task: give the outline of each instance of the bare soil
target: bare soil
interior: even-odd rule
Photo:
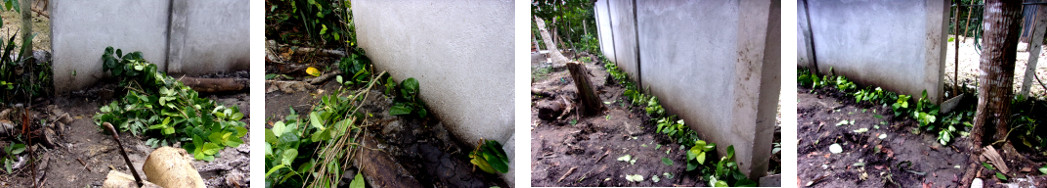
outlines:
[[[602,114],[586,117],[582,117],[573,112],[561,119],[547,120],[539,118],[538,104],[560,100],[576,101],[577,90],[566,68],[543,64],[531,68],[543,73],[537,74],[532,83],[532,89],[552,94],[547,96],[532,95],[531,124],[532,187],[558,186],[705,186],[705,182],[699,180],[696,173],[686,172],[685,149],[663,134],[657,134],[647,115],[631,106],[621,94],[624,88],[608,78],[608,74],[602,65],[587,63],[586,67],[589,71],[594,88],[607,109]],[[644,177],[644,182],[631,182],[626,180],[624,176],[638,174]],[[626,155],[636,159],[634,163],[615,160]],[[663,164],[662,158],[671,159],[672,165]],[[659,182],[652,181],[654,176],[658,176]]]
[[[889,106],[866,103],[855,103],[853,98],[833,88],[810,89],[799,86],[797,99],[798,121],[798,180],[801,186],[830,187],[958,187],[969,163],[969,137],[957,137],[948,145],[941,145],[937,140],[937,133],[919,132],[918,125],[914,120],[903,117],[896,117]],[[1002,180],[994,178],[995,171],[981,168],[976,177],[984,179],[986,187],[1006,187],[1008,183],[1018,185],[1022,180],[1038,184],[1043,184],[1046,177],[1033,170],[1045,164],[1042,155],[1025,150],[1018,150],[1018,154],[1002,154],[1013,172],[1009,174],[1010,180]],[[976,99],[968,98],[961,102],[961,108],[971,108]],[[844,152],[832,154],[829,149],[832,144],[839,144]],[[970,128],[957,128],[966,131]]]
[[[961,37],[955,40],[960,40],[958,70],[960,73],[958,77],[959,82],[954,81],[954,70],[956,66],[955,59],[955,42],[947,42],[947,52],[944,70],[944,81],[946,85],[953,85],[957,82],[970,88],[975,88],[979,71],[980,55],[974,43],[974,38]],[[1030,48],[1027,44],[1023,43],[1024,49],[1017,52],[1013,85],[1016,95],[1020,90],[1031,53],[1027,50]],[[1036,74],[1043,83],[1047,84],[1047,53],[1047,45],[1041,49],[1035,70]],[[1034,79],[1030,85],[1030,95],[1041,98],[1047,97],[1046,85],[1042,85]],[[953,38],[953,35],[948,36]],[[951,89],[946,90],[951,92]]]
[[[37,34],[33,39],[33,49],[40,50],[51,51],[51,42],[50,19],[41,15],[36,12],[32,12],[32,26],[33,32]],[[20,34],[20,30],[22,26],[21,13],[12,10],[10,11],[2,10],[4,11],[0,11],[0,17],[3,21],[3,27],[0,27],[0,35],[5,41],[11,36],[15,34],[19,34],[15,41],[16,45],[21,46],[22,42]],[[32,4],[33,9],[41,10],[43,5],[44,7],[46,2],[37,1]]]
[[[101,106],[109,103],[123,94],[116,94],[118,86],[112,82],[101,82],[105,84],[97,85],[91,89],[79,91],[47,99],[39,99],[30,107],[34,111],[44,113],[45,106],[54,105],[75,119],[66,127],[64,132],[57,132],[60,136],[58,147],[48,148],[34,142],[38,160],[37,181],[42,182],[42,187],[100,187],[108,172],[112,170],[129,173],[127,166],[120,155],[116,144],[110,135],[104,133],[91,119]],[[249,187],[249,156],[250,140],[249,135],[242,138],[244,142],[240,147],[223,149],[213,162],[194,161],[193,165],[200,173],[209,187]],[[120,137],[130,158],[140,175],[145,176],[141,168],[147,156],[153,149],[143,143],[148,138],[121,133]],[[237,106],[246,117],[242,120],[250,127],[249,118],[248,93],[229,93],[218,95],[204,96],[227,106]],[[0,176],[0,187],[29,187],[33,185],[30,168],[17,169],[14,174]],[[10,145],[11,140],[2,140],[0,145]],[[55,114],[45,114],[37,119],[42,119]],[[233,75],[246,75],[246,73],[234,73]],[[27,159],[28,155],[22,154]]]

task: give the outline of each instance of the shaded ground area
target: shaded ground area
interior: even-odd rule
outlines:
[[[443,126],[440,120],[431,115],[426,118],[392,116],[387,113],[393,101],[380,90],[370,90],[361,110],[368,115],[364,122],[366,137],[373,137],[378,144],[376,148],[364,148],[380,151],[371,153],[383,153],[390,156],[395,160],[393,164],[369,164],[377,166],[388,166],[391,171],[395,165],[402,166],[425,187],[489,187],[493,186],[510,187],[498,175],[488,174],[473,167],[469,160],[468,154],[471,150],[468,144],[458,142]],[[266,126],[271,127],[274,122],[290,114],[292,108],[300,115],[308,113],[320,100],[322,96],[327,95],[338,89],[339,84],[331,79],[314,86],[288,93],[283,91],[274,91],[266,93]],[[286,67],[302,67],[307,66],[328,67],[328,62],[334,62],[335,59],[303,55],[291,58],[301,62],[296,65],[267,65],[267,74],[285,72],[289,77],[280,76],[274,80],[296,81],[312,77],[297,69],[289,72]],[[343,169],[345,175],[340,182],[349,183],[359,169],[352,167]],[[364,179],[373,179],[365,174]]]
[[[533,54],[531,72],[532,79],[531,92],[531,134],[532,186],[705,186],[708,181],[699,176],[698,170],[686,172],[686,148],[664,134],[657,133],[656,127],[642,109],[633,107],[628,101],[628,97],[622,95],[625,88],[612,79],[601,62],[585,63],[592,84],[606,110],[599,114],[587,117],[579,116],[572,107],[567,107],[566,113],[558,111],[550,112],[549,104],[564,103],[577,108],[578,104],[569,104],[577,101],[577,90],[565,65],[552,65],[543,55]],[[781,172],[781,152],[776,152],[770,157],[769,174],[776,174]],[[780,122],[776,121],[774,148],[780,148]],[[626,179],[627,175],[641,175],[645,180],[632,182]],[[580,53],[579,57],[599,58],[585,53]],[[618,160],[629,157],[628,161]],[[567,56],[576,56],[572,52]],[[712,161],[719,160],[714,156]]]
[[[964,136],[956,138],[948,145],[941,145],[937,140],[937,133],[921,132],[916,121],[908,118],[896,117],[889,106],[866,103],[855,103],[853,98],[833,88],[809,89],[801,86],[798,90],[798,178],[801,186],[831,187],[914,187],[919,186],[942,187],[957,187],[969,165],[969,137]],[[1016,150],[1009,144],[1002,144],[1000,151],[1012,171],[1006,175],[1010,180],[995,179],[995,171],[979,167],[980,171],[975,176],[984,179],[986,187],[1005,187],[1010,184],[1017,185],[1042,184],[1046,177],[1034,170],[1045,165],[1042,155],[1025,149]],[[977,99],[967,98],[959,104],[962,106],[973,106]],[[835,144],[839,145],[843,152],[833,154],[830,148]],[[957,128],[965,131],[970,128]]]
[[[110,103],[116,97],[122,97],[115,82],[103,81],[101,85],[97,85],[91,89],[79,91],[49,99],[41,99],[32,106],[32,110],[40,113],[35,119],[42,119],[66,113],[73,119],[70,124],[60,127],[51,127],[59,134],[57,147],[37,147],[36,154],[39,159],[37,166],[37,181],[42,182],[43,187],[100,187],[110,169],[129,173],[126,164],[120,155],[115,141],[91,120],[101,105]],[[244,143],[236,148],[225,148],[213,162],[194,161],[193,165],[200,173],[208,187],[238,187],[249,186],[249,136],[244,136]],[[154,150],[144,143],[147,138],[121,133],[121,139],[132,162],[144,178],[141,168],[147,156]],[[248,93],[227,93],[215,95],[201,95],[228,106],[237,106],[244,115],[249,114]],[[15,174],[0,176],[0,187],[32,187],[31,168],[25,167],[15,170]],[[228,74],[210,75],[205,77],[226,77],[242,75],[246,77],[246,72]],[[60,112],[46,110],[48,105],[53,105]],[[0,141],[0,146],[6,147],[11,141]],[[248,122],[247,128],[250,128],[249,115],[241,121]],[[28,155],[24,154],[21,156],[28,159]]]
[[[602,65],[587,63],[586,67],[589,71],[594,88],[607,108],[602,114],[586,117],[580,117],[574,112],[560,118],[550,119],[540,119],[538,107],[542,103],[559,100],[576,101],[577,90],[566,68],[543,64],[532,68],[540,70],[532,84],[532,92],[539,91],[550,94],[546,96],[532,96],[531,152],[532,186],[705,186],[705,182],[697,180],[697,173],[685,172],[686,168],[685,156],[686,150],[663,134],[655,134],[655,126],[648,122],[649,117],[638,109],[633,109],[625,97],[620,95],[624,88],[608,78],[608,74]],[[626,181],[625,175],[642,175],[645,181],[637,182]],[[617,160],[627,155],[631,158],[628,162]],[[663,162],[663,158],[673,162],[670,166]],[[659,181],[655,182],[655,175]]]

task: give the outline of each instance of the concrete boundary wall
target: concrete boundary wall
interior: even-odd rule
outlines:
[[[78,1],[74,0],[50,0],[54,84],[58,93],[84,89],[105,76],[102,67],[101,56],[108,45],[126,52],[141,51],[145,59],[158,65],[159,69],[174,74],[198,74],[239,70],[246,70],[249,65],[249,0],[166,0],[162,1],[108,0]]]
[[[928,92],[930,101],[942,102],[944,65],[946,52],[946,34],[949,14],[949,3],[944,0],[897,1],[889,0],[827,0],[825,1],[807,1],[809,8],[805,10],[802,1],[798,2],[798,66],[812,67],[810,53],[814,53],[818,70],[825,74],[832,68],[836,74],[843,75],[860,84],[878,86],[888,90],[919,97],[924,89]],[[810,38],[805,36],[804,32],[810,32]],[[809,22],[804,11],[810,14]],[[809,23],[811,30],[807,30]]]
[[[611,61],[617,61],[613,50],[609,51],[605,49],[613,49],[613,45],[614,37],[612,33],[608,32],[611,28],[610,16],[608,11],[594,11],[596,20],[597,33],[600,44],[600,48],[605,57]],[[595,4],[595,10],[606,10],[609,5],[608,1],[603,1]]]
[[[736,151],[735,156],[741,170],[751,177],[761,177],[766,174],[769,160],[780,87],[780,1],[774,0],[740,1],[684,1],[680,0],[662,1],[602,0],[596,4],[607,3],[609,7],[596,6],[597,15],[608,12],[613,23],[612,29],[605,31],[601,30],[601,35],[614,35],[614,47],[602,49],[604,53],[613,52],[618,57],[615,62],[633,79],[639,79],[654,95],[658,96],[666,110],[678,115],[704,139],[717,144],[717,151],[724,155],[727,147],[733,145]]]
[[[476,144],[480,138],[498,141],[505,144],[507,153],[513,153],[514,107],[514,31],[515,25],[513,0],[469,0],[446,2],[395,0],[356,0],[352,2],[359,46],[366,50],[367,55],[379,70],[387,71],[398,81],[413,76],[420,84],[420,96],[442,121],[447,129],[464,143]],[[503,178],[512,185],[514,169],[510,163],[510,173],[503,174]]]

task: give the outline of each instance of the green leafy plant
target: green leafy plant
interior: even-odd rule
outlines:
[[[898,95],[898,97],[896,101],[892,106],[893,111],[895,112],[895,116],[899,116],[907,111],[909,107],[909,102],[910,96],[908,95]]]
[[[837,75],[835,84],[838,89],[845,92],[849,90],[855,89],[857,86],[852,82],[846,79],[846,78],[842,76],[838,76]]]
[[[344,83],[352,85],[355,84],[365,84],[370,79],[372,74],[370,66],[372,65],[370,59],[363,55],[362,50],[357,53],[353,53],[346,57],[342,58],[339,62],[339,68],[348,79]]]
[[[15,41],[17,35],[13,35],[5,40],[0,40],[0,57],[7,57],[5,58],[0,58],[0,105],[11,103],[17,99],[27,99],[53,94],[52,79],[51,62],[34,59],[31,55],[31,46],[16,46]],[[36,35],[25,37],[31,39]]]
[[[355,46],[355,35],[351,13],[351,4],[347,1],[317,0],[291,0],[291,14],[290,19],[294,19],[300,21],[309,35],[315,42],[326,43],[330,41],[341,41],[345,40],[351,46]]]
[[[671,116],[669,117],[664,117],[658,120],[657,123],[656,132],[666,134],[671,138],[675,138],[679,137],[690,129],[686,127],[684,120],[680,119],[680,120],[673,121],[675,118],[675,116]]]
[[[996,171],[992,164],[987,163],[983,162],[982,165],[987,169],[995,172],[995,177],[996,177],[1001,180],[1008,180],[1007,176],[1004,174],[1000,172]]]
[[[109,122],[122,132],[130,132],[134,135],[146,135],[152,137],[145,143],[154,147],[173,144],[177,142],[185,142],[182,147],[199,160],[211,161],[220,150],[226,147],[236,147],[243,143],[241,138],[247,134],[246,123],[239,121],[245,116],[235,107],[226,107],[206,98],[200,98],[198,93],[177,80],[157,70],[156,65],[143,60],[140,52],[125,54],[108,46],[103,55],[103,70],[121,79],[120,84],[128,90],[125,96],[101,107],[93,119],[99,127],[104,122]]]
[[[709,185],[713,185],[715,187],[755,187],[757,183],[749,179],[739,170],[737,165],[734,161],[734,150],[733,145],[727,147],[727,155],[722,157],[719,162],[715,165],[716,169],[714,174],[709,177]]]
[[[655,117],[660,116],[665,114],[665,109],[661,106],[657,97],[655,96],[651,96],[648,100],[645,110],[646,111],[648,115]]]
[[[16,161],[17,156],[25,151],[26,147],[24,144],[16,143],[3,148],[4,156],[0,157],[4,164],[5,172],[9,174],[13,173],[13,166]]]
[[[396,116],[413,114],[419,117],[425,118],[428,113],[422,101],[417,97],[419,93],[419,83],[414,77],[403,80],[398,86],[399,88],[399,95],[394,102],[390,109],[389,113]]]
[[[692,171],[696,169],[699,165],[704,165],[707,158],[710,152],[714,150],[716,145],[713,143],[707,143],[702,140],[697,140],[694,145],[687,152],[687,171]]]
[[[508,172],[509,166],[509,159],[502,147],[504,147],[497,141],[481,139],[479,146],[468,155],[471,159],[470,162],[483,171],[492,174]]]

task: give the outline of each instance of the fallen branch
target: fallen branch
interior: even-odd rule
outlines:
[[[566,173],[559,178],[557,182],[562,182],[563,178],[564,179],[571,174],[578,168],[576,167],[572,167],[566,172],[568,173]]]
[[[293,93],[297,91],[304,91],[308,89],[312,89],[316,87],[303,81],[286,81],[270,80],[266,80],[267,88],[265,93],[270,93],[274,91],[281,91],[287,93]]]
[[[230,92],[238,91],[242,91],[248,89],[249,85],[249,80],[242,78],[208,78],[188,77],[184,77],[184,76],[178,79],[180,81],[185,85],[189,87],[198,92],[205,93]]]
[[[336,50],[324,49],[315,48],[307,47],[300,47],[296,48],[291,48],[297,52],[295,53],[314,53],[331,56],[337,56],[344,57],[348,55],[345,52]]]
[[[317,77],[313,78],[304,79],[303,81],[314,85],[322,83],[342,73],[340,70],[335,70]]]

